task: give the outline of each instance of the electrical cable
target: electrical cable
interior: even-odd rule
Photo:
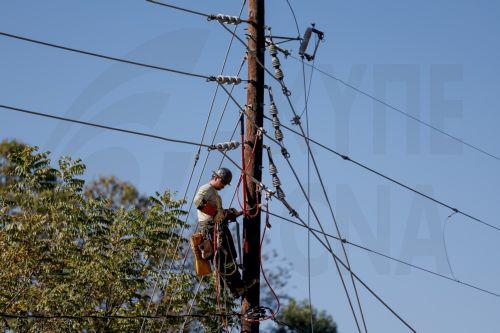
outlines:
[[[407,185],[368,166],[362,163],[350,158],[349,156],[342,154],[331,148],[311,138],[304,135],[293,129],[288,126],[281,124],[282,127],[295,134],[303,137],[309,141],[326,150],[342,158],[343,160],[351,162],[356,165],[387,180],[414,193],[455,212],[474,221],[482,224],[490,228],[500,231],[500,228],[486,222],[485,221],[470,214],[466,213],[459,209],[453,207],[449,204],[444,203],[444,202]],[[264,114],[264,118],[270,121],[273,120]]]
[[[199,75],[191,73],[184,72],[170,69],[159,68],[155,66],[148,66],[153,68],[166,70],[177,73],[182,74],[200,77],[207,78],[206,76]],[[106,126],[93,124],[90,126],[95,126],[108,129],[121,131],[123,132],[127,132],[131,134],[136,134],[141,135],[137,133],[139,132],[135,132],[113,128]],[[193,144],[196,145],[196,143],[184,141],[182,140],[178,140],[163,138],[163,140],[181,143]],[[86,123],[72,120],[64,119],[62,117],[52,116],[50,117],[54,118],[69,121],[77,122],[81,124],[85,124],[87,125],[90,123]],[[114,60],[121,61],[115,58],[103,56],[104,58]],[[161,137],[150,135],[146,135],[154,138],[161,139]],[[74,49],[65,48],[63,47],[59,47],[67,50],[74,51]],[[138,63],[128,62],[135,65],[142,65]],[[9,109],[15,109],[8,107],[0,106],[1,107]],[[95,55],[97,54],[88,53],[88,52],[84,54]],[[27,110],[22,111],[17,108],[17,111],[25,112]],[[50,46],[55,46],[53,45],[44,44]],[[29,113],[36,114],[32,112],[26,112]],[[235,162],[230,159],[233,163]],[[83,51],[79,53],[84,53]],[[41,115],[40,113],[36,115]],[[203,145],[199,145],[200,147]],[[96,55],[99,56],[101,55]],[[46,116],[48,115],[43,115]]]
[[[0,317],[10,319],[31,319],[52,320],[56,319],[73,320],[95,319],[93,320],[114,319],[140,320],[144,319],[149,320],[160,320],[176,318],[184,318],[188,317],[195,318],[209,318],[226,316],[241,317],[241,314],[237,313],[209,313],[177,314],[169,314],[161,316],[153,316],[137,315],[133,316],[121,315],[74,315],[52,314],[40,314],[36,313],[20,314],[15,314],[0,312]]]
[[[409,328],[414,331],[408,323],[402,319],[399,315],[376,294],[362,281],[361,281],[351,269],[347,269],[351,274],[351,278],[355,278],[380,302],[401,321]],[[284,85],[282,81],[278,79],[267,69],[263,65],[258,59],[256,59],[258,64],[272,77],[280,83],[283,89],[283,92],[294,114],[296,115],[295,109],[291,101],[290,96],[289,90]],[[458,209],[448,206],[447,207],[464,215],[476,221],[495,229],[500,231],[500,229],[494,226],[476,218],[470,215],[457,210]],[[314,163],[314,157],[311,153],[311,150],[309,146],[309,140],[306,139],[305,141],[308,147],[308,151],[312,156]],[[246,46],[244,42],[240,38],[236,38],[242,43]],[[303,130],[300,125],[300,121],[298,121],[298,124],[301,129],[301,133]],[[336,257],[336,255],[331,250],[332,255]],[[304,133],[302,133],[302,137],[306,138]],[[251,53],[251,52],[247,47],[247,51]],[[429,196],[426,197],[430,198]],[[320,180],[321,183],[321,177]],[[357,304],[360,305],[360,303]]]
[[[308,66],[322,74],[335,80],[347,87],[377,102],[411,119],[424,126],[445,136],[470,148],[478,152],[495,159],[500,161],[500,157],[494,154],[489,152],[484,149],[457,137],[443,130],[438,128],[433,125],[418,118],[406,112],[401,109],[394,106],[383,100],[372,95],[367,92],[362,90],[335,76],[334,75],[320,69],[314,65],[306,64]],[[300,62],[300,59],[290,54],[290,57]]]
[[[176,73],[191,76],[208,79],[210,78],[209,76],[193,73],[186,72],[169,68],[157,66],[109,56],[81,50],[70,48],[63,46],[32,39],[17,35],[9,34],[4,32],[0,32],[0,35],[33,43],[48,46],[65,50],[102,58],[142,67],[154,69]],[[454,209],[453,207],[409,187],[364,165],[351,159],[345,155],[343,155],[324,145],[308,137],[308,140],[323,148],[328,150],[339,156],[356,164],[391,181],[392,182],[404,187],[411,191],[439,204],[450,209]],[[458,211],[458,213],[475,221],[483,224],[500,232],[500,228],[494,226],[462,211]],[[287,126],[281,125],[286,129],[293,132],[298,135],[302,135]],[[332,74],[324,72],[316,67],[313,68],[327,76]],[[229,31],[233,35],[242,43],[244,42],[241,38]],[[499,160],[499,158],[486,152],[483,152]],[[337,78],[332,76],[335,80],[341,80]],[[371,98],[374,97],[370,95],[366,95]],[[101,127],[105,128],[111,129],[107,127]],[[223,24],[222,26],[227,29]]]
[[[220,20],[219,22],[223,21],[226,23],[234,24],[238,24],[242,22],[251,23],[247,20],[243,19],[241,19],[241,13],[239,16],[237,20],[227,21],[223,20],[223,18],[229,18],[229,16],[223,17],[221,17],[222,14],[218,15],[205,13],[185,8],[153,0],[145,0],[148,2],[177,10],[197,15],[205,17],[210,21],[213,20]]]
[[[311,283],[311,248],[310,246],[311,242],[310,233],[308,229],[307,240],[307,265],[308,287],[308,302],[310,315],[309,317],[311,333],[314,333],[314,324],[312,300]],[[302,73],[304,96],[304,107],[301,117],[305,114],[306,122],[306,134],[309,138],[309,127],[310,123],[309,120],[308,103],[311,91],[312,79],[314,71],[312,69],[309,79],[309,85],[307,89],[305,69],[304,60],[302,56],[301,60],[302,66]],[[297,31],[299,42],[301,39],[301,34],[295,12],[289,0],[286,1],[293,17]],[[307,196],[310,197],[310,157],[308,153],[307,158]],[[308,205],[307,210],[307,224],[310,228],[310,208]],[[312,62],[315,63],[315,57]],[[273,38],[277,38],[274,35]]]
[[[299,185],[304,196],[308,203],[309,207],[310,207],[317,222],[321,229],[323,228],[319,219],[313,207],[295,170],[291,164],[288,157],[284,156],[287,162],[293,173],[296,180]],[[353,316],[359,331],[361,333],[361,331],[355,311],[352,305],[352,302],[346,285],[335,257],[334,259],[339,277],[341,281],[347,298],[350,305]],[[241,112],[245,112],[245,110],[234,98],[230,98],[237,106],[241,111]],[[262,133],[272,141],[278,144],[275,140],[264,132]],[[325,241],[329,244],[328,240],[325,236]],[[228,92],[225,87],[223,87],[224,91]],[[258,127],[254,122],[253,126]]]
[[[171,141],[181,143],[186,143],[194,145],[200,145],[193,142],[189,142],[181,140],[175,140],[149,134],[141,133],[133,131],[126,130],[114,128],[107,126],[78,121],[71,119],[55,116],[45,114],[37,113],[25,110],[8,107],[6,109],[28,113],[35,115],[43,116],[56,119],[75,122],[77,123],[113,130],[124,132],[131,134],[141,135],[150,137],[166,141]],[[235,165],[239,167],[237,163],[226,155],[224,152],[220,152],[223,154]],[[252,181],[258,181],[253,179]],[[225,88],[223,87],[226,92]]]
[[[416,330],[405,320],[389,305],[372,289],[355,273],[349,270],[348,266],[335,254],[333,250],[331,250],[331,246],[326,245],[329,243],[323,242],[314,230],[310,229],[312,234],[320,243],[331,255],[334,259],[334,260],[339,262],[347,271],[350,271],[355,279],[371,294],[387,309],[402,323],[413,332],[416,333]],[[301,217],[296,214],[293,216],[298,219],[303,226],[307,228],[307,225]]]
[[[387,309],[399,320],[413,332],[416,332],[400,315],[379,296],[347,266],[332,250],[327,238],[325,235],[326,244],[313,232],[313,234],[318,240],[330,253],[335,263],[340,262],[343,267],[350,272],[351,276],[361,283],[366,290],[367,290]],[[290,210],[291,214],[299,220],[303,225],[307,227],[307,225],[298,215],[296,211],[292,208],[281,198],[277,197],[280,202],[282,202],[285,207]],[[293,173],[303,193],[305,192],[302,185],[295,170],[291,165],[287,157],[285,155],[285,159],[291,167]],[[310,200],[306,195],[306,200],[308,204],[316,218],[319,226],[324,231],[320,222],[311,204]],[[245,111],[233,97],[233,100],[243,113]],[[277,144],[279,144],[274,139],[269,136],[264,132],[264,135]],[[352,312],[354,317],[357,323],[356,315],[352,307],[352,303],[350,303]],[[341,280],[344,281],[342,276],[340,273]],[[348,301],[350,299],[347,292]],[[359,324],[357,329],[360,331]],[[344,285],[345,292],[346,291],[345,284]],[[228,91],[223,87],[226,92]],[[257,126],[254,123],[253,126]]]
[[[383,254],[376,251],[351,242],[347,242],[349,244],[362,249],[387,258],[412,267],[426,272],[455,282],[460,284],[465,285],[478,290],[489,294],[495,296],[500,297],[500,295],[469,283],[453,279],[432,271],[426,269],[400,260]],[[105,126],[101,128],[109,129],[136,135],[144,136],[152,138],[161,140],[165,140],[165,138],[155,135],[144,133],[126,130],[125,130]],[[32,113],[31,111],[26,113],[38,115],[47,116],[47,114]],[[238,165],[233,159],[229,159],[233,164],[238,167]],[[270,212],[271,215],[284,219],[286,219],[278,215],[274,214]],[[11,107],[0,105],[1,108],[11,109]],[[66,119],[59,119],[73,122],[74,120],[65,118]],[[187,144],[198,145],[197,143],[187,142]],[[49,115],[51,119],[52,118],[58,119],[61,117],[53,117]],[[337,238],[331,235],[327,235],[329,237],[337,239]],[[296,222],[292,222],[292,220],[287,219],[289,222],[297,224]],[[312,229],[317,233],[321,233],[321,231],[316,230]],[[15,111],[19,110],[16,108],[12,108]],[[90,124],[91,127],[96,124]],[[236,126],[233,132],[236,132]],[[226,155],[223,157],[228,158],[228,156]],[[19,112],[23,112],[27,110],[23,110]],[[86,122],[82,124],[87,125]],[[102,127],[99,124],[98,127]],[[182,140],[181,143],[185,143]],[[78,121],[77,121],[79,123],[83,123]]]
[[[64,121],[92,127],[100,128],[113,131],[145,137],[151,138],[164,141],[195,146],[207,148],[211,148],[211,145],[201,144],[196,142],[178,139],[175,139],[147,133],[131,130],[109,126],[101,124],[78,120],[54,115],[45,113],[37,112],[21,108],[0,104],[0,108],[10,111],[18,112],[32,115]]]
[[[306,136],[300,123],[300,119],[294,107],[290,97],[291,93],[285,85],[283,81],[283,74],[281,73],[280,77],[276,76],[268,70],[260,60],[255,56],[255,52],[249,49],[245,42],[240,37],[236,36],[236,37],[244,46],[247,50],[248,53],[252,54],[258,65],[267,73],[281,85],[283,92],[294,115],[294,119],[299,127],[304,137]],[[337,232],[340,237],[340,231],[334,215],[332,207],[323,182],[315,159],[308,140],[305,140],[308,150],[308,154],[310,155],[324,194],[328,204]],[[341,243],[343,251],[349,270],[357,302],[365,329],[366,332],[366,325],[362,308],[359,296],[352,271],[350,268],[350,264],[345,247]],[[354,310],[352,309],[358,329],[361,333]],[[232,33],[225,25],[221,24],[224,29],[230,33]],[[317,224],[320,224],[319,219]],[[346,288],[343,289],[347,292]],[[339,271],[340,276],[342,276]]]
[[[211,80],[211,76],[204,75],[160,66],[152,65],[144,63],[126,59],[110,56],[88,51],[68,47],[61,45],[46,42],[8,33],[0,32],[0,36],[11,38],[28,42],[35,44],[46,46],[63,50],[77,53],[100,58],[119,62],[131,65],[152,69],[170,72],[178,74]]]
[[[306,333],[296,328],[289,324],[279,320],[275,319],[273,320],[277,325],[281,326],[286,327],[292,331],[290,332],[301,333]]]
[[[449,215],[448,215],[444,222],[442,235],[443,245],[445,251],[445,255],[449,270],[452,277],[456,280],[456,278],[453,270],[450,261],[447,248],[446,237],[445,238],[446,233],[446,229],[448,222],[456,212],[454,211]]]
[[[300,30],[297,18],[294,10],[289,0],[286,0],[286,2],[290,10],[293,17],[293,18],[298,35],[298,40],[301,40],[301,37]],[[274,38],[276,38],[275,36]]]
[[[229,100],[229,97],[228,97],[223,108],[221,115],[217,124],[216,129],[213,136],[212,143],[214,143],[221,124],[221,122],[227,108]],[[228,46],[223,64],[221,70],[221,75],[227,63],[228,56],[234,41],[234,37],[231,37],[230,42]],[[210,153],[210,150],[207,155],[201,172],[198,181],[196,188],[200,187],[199,186],[207,164]],[[183,272],[185,264],[189,250],[186,250],[183,262],[181,268],[181,272]],[[237,77],[240,73],[246,60],[246,56],[242,62],[239,68],[237,75]],[[243,0],[239,15],[240,18],[246,3],[246,0]],[[186,217],[186,222],[193,205],[192,201]],[[217,88],[214,97],[213,102],[215,99],[216,94],[217,96],[218,89],[221,85],[217,85]],[[199,285],[195,294],[193,298],[196,299],[199,289]],[[230,140],[233,138],[237,127],[236,127],[232,134]],[[226,156],[223,156],[220,163],[219,168],[223,161]],[[232,93],[234,86],[234,84],[231,89],[230,93]],[[237,27],[235,25],[234,32],[236,32]],[[163,324],[160,331],[160,333],[163,328]],[[170,303],[168,307],[170,309]],[[183,322],[183,327],[185,324]],[[196,230],[198,226],[197,224]],[[177,244],[176,250],[178,246]]]
[[[145,0],[148,2],[162,6],[167,7],[181,11],[182,11],[193,14],[206,17],[206,18],[210,18],[211,16],[212,15],[201,12],[185,8],[169,4],[156,1],[152,0]]]
[[[302,125],[301,126],[300,118],[295,109],[290,97],[291,93],[284,83],[283,76],[279,77],[269,72],[261,62],[257,58],[257,63],[274,79],[281,85],[283,93],[289,105],[294,117],[294,123],[299,126],[300,131],[304,137],[308,152],[308,156],[310,156],[324,196],[326,200],[329,210],[333,220],[336,231],[339,237],[341,237],[340,229],[339,227],[334,213],[332,204],[329,197],[315,157],[310,146],[310,142],[306,139],[306,135]],[[353,275],[350,276],[361,317],[365,332],[367,332],[366,322],[358,291]],[[345,246],[341,242],[342,251],[346,260],[347,265],[349,268],[349,272],[352,272],[350,263]]]
[[[270,215],[300,227],[308,229],[320,234],[326,235],[328,237],[345,243],[349,245],[382,257],[387,259],[407,266],[433,275],[474,289],[493,296],[500,298],[500,294],[496,293],[466,282],[461,281],[455,278],[450,277],[416,265],[410,263],[394,257],[388,255],[348,240],[344,238],[339,238],[333,235],[326,233],[324,233],[317,229],[313,228],[309,228],[293,220],[275,213],[269,212]]]
[[[281,125],[281,126],[294,133],[301,136],[305,139],[307,146],[309,141],[314,143],[330,151],[346,160],[353,162],[353,163],[381,176],[397,184],[406,188],[411,191],[439,204],[449,209],[453,210],[462,215],[468,218],[500,232],[500,228],[486,222],[480,219],[442,202],[414,189],[376,171],[360,163],[350,159],[347,155],[341,154],[310,138],[306,137],[304,133],[300,133],[296,131],[285,125]],[[274,77],[274,75],[257,60],[257,63],[264,68],[265,71],[282,85],[283,89],[286,89],[282,82]],[[290,95],[285,93],[285,96],[292,110],[296,113],[290,98]],[[239,41],[245,45],[243,39],[236,37]],[[264,118],[271,120],[266,116],[264,115]],[[227,29],[228,29],[224,26],[223,27]]]
[[[210,105],[209,110],[205,124],[202,133],[201,137],[200,142],[203,143],[206,133],[211,115],[212,114],[216,99],[219,91],[220,85],[217,85]],[[231,37],[224,58],[222,66],[221,65],[220,75],[223,75],[231,49],[233,45],[234,37]],[[191,181],[198,161],[200,156],[201,148],[200,146],[196,154],[195,160],[191,174],[188,183],[184,196],[184,200],[186,199],[187,193],[190,187]],[[213,145],[215,141],[217,132],[219,127],[222,120],[222,117],[225,111],[225,107],[217,125],[217,129],[213,137],[211,144]],[[184,230],[184,227],[183,227],[175,248],[174,255],[177,254],[177,250]],[[238,77],[240,73],[247,58],[244,58],[238,71],[237,75]],[[241,17],[246,1],[244,0],[240,12],[239,16]],[[162,269],[165,262],[167,252],[165,252],[164,259],[161,266],[160,273]],[[147,315],[152,299],[151,297],[146,312]],[[173,262],[168,271],[167,275],[169,275],[173,266]],[[158,285],[155,283],[153,295]],[[155,316],[158,309],[158,305],[155,310]],[[233,84],[231,91],[235,88]],[[234,29],[236,31],[237,27],[236,25]],[[206,162],[203,166],[206,167]],[[142,325],[141,330],[142,332]],[[208,160],[208,154],[207,157]]]

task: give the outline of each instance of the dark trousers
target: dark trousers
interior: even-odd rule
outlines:
[[[215,264],[218,270],[218,273],[221,279],[229,290],[234,294],[238,294],[238,290],[244,287],[241,275],[236,262],[237,254],[233,238],[229,229],[226,223],[221,223],[218,228],[216,238],[217,236],[217,244],[215,244],[214,253],[216,253],[215,260]],[[213,245],[214,239],[214,225],[202,225],[201,227],[205,238],[210,239]]]

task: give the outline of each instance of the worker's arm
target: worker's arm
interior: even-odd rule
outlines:
[[[217,212],[217,207],[212,206],[207,200],[208,192],[205,188],[200,188],[197,193],[194,199],[194,203],[198,210],[199,210],[208,215],[213,217],[215,216]]]

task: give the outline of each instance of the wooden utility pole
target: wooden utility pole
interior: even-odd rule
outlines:
[[[248,28],[248,47],[249,51],[247,56],[248,68],[247,105],[245,160],[247,165],[246,172],[260,182],[262,178],[262,138],[256,139],[258,129],[255,124],[259,127],[263,127],[264,81],[265,35],[265,25],[264,0],[248,0],[248,17],[249,21]],[[246,187],[247,199],[246,204],[251,216],[245,216],[243,220],[243,279],[247,285],[253,281],[257,281],[252,287],[247,290],[243,296],[241,310],[244,314],[248,309],[260,306],[260,236],[261,216],[260,212],[256,214],[257,206],[261,201],[260,194],[256,190],[256,185],[250,177],[245,177],[244,187]],[[242,320],[241,332],[251,333],[259,332],[259,323]],[[256,142],[254,154],[252,145]]]

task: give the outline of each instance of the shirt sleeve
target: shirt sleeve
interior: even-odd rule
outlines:
[[[196,208],[200,207],[200,206],[205,199],[205,202],[208,198],[208,190],[206,187],[202,186],[203,187],[200,187],[195,196],[193,200]]]

